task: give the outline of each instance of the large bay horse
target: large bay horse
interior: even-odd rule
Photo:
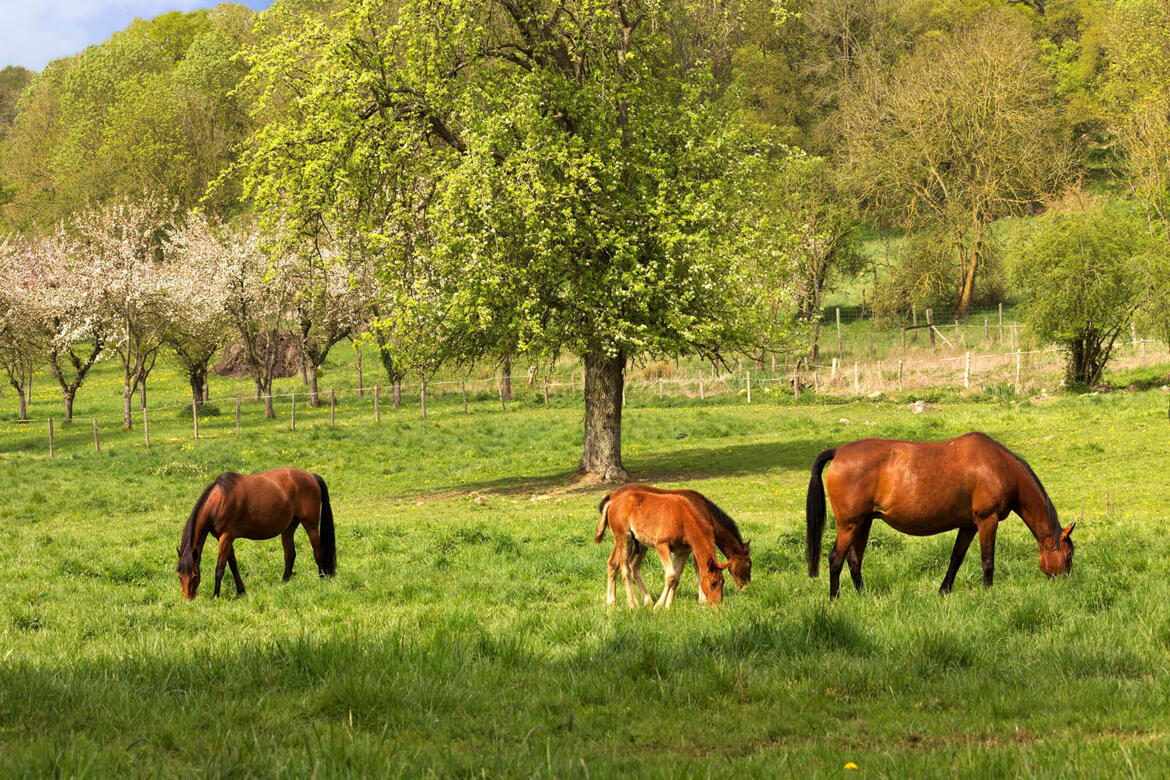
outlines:
[[[280,468],[248,475],[228,472],[221,474],[205,489],[196,502],[184,527],[178,551],[178,572],[184,597],[193,600],[199,584],[202,548],[209,534],[219,540],[214,595],[219,596],[225,566],[230,566],[239,596],[245,592],[238,569],[232,542],[238,538],[261,540],[281,536],[284,548],[285,568],[283,580],[287,582],[292,576],[295,556],[294,533],[298,524],[303,526],[310,540],[320,576],[333,576],[336,568],[336,552],[333,516],[326,484],[320,476],[295,468]]]
[[[664,565],[665,587],[654,609],[668,608],[673,604],[674,594],[688,558],[692,552],[700,563],[699,584],[709,604],[721,603],[724,581],[722,570],[730,564],[717,562],[713,527],[687,497],[635,489],[625,489],[606,496],[599,505],[600,515],[594,542],[601,543],[608,525],[614,537],[615,547],[609,558],[607,577],[607,605],[616,603],[615,582],[616,574],[620,571],[630,608],[638,606],[630,580],[635,579],[647,605],[652,599],[635,568],[648,547],[655,547]]]
[[[950,593],[957,571],[975,534],[980,536],[984,585],[990,587],[993,581],[995,540],[998,524],[1013,511],[1022,518],[1038,542],[1040,567],[1049,576],[1068,575],[1073,563],[1073,546],[1070,536],[1075,523],[1062,530],[1056,510],[1038,478],[1025,461],[985,434],[972,432],[944,442],[915,442],[879,439],[858,440],[818,454],[813,463],[806,504],[808,575],[818,575],[822,536],[826,520],[824,491],[826,486],[837,524],[836,542],[830,554],[830,598],[837,598],[841,568],[847,559],[855,588],[862,590],[861,566],[873,518],[879,518],[896,530],[913,535],[930,535],[957,529],[958,533],[940,593]],[[831,460],[829,467],[822,482],[822,471]]]
[[[628,483],[615,490],[611,495],[627,490],[638,490],[657,493],[682,496],[690,500],[696,509],[712,525],[716,545],[728,560],[728,570],[738,589],[743,589],[751,580],[750,542],[745,541],[736,522],[725,512],[711,500],[697,491],[686,489],[668,489],[637,483]],[[641,588],[640,562],[645,552],[644,548],[634,564],[635,578]],[[694,563],[697,576],[701,577],[698,558],[694,558]],[[699,592],[699,601],[705,601],[705,594],[700,587]]]

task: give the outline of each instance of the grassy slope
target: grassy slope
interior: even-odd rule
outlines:
[[[640,479],[685,483],[707,492],[739,520],[755,551],[755,581],[716,612],[697,607],[692,574],[669,615],[603,608],[605,548],[590,543],[599,491],[563,491],[580,446],[580,409],[522,404],[503,415],[485,398],[469,417],[448,397],[423,421],[413,409],[386,413],[381,428],[368,424],[366,407],[342,407],[343,425],[330,430],[322,416],[301,418],[297,432],[251,417],[238,440],[223,417],[205,423],[206,439],[191,443],[184,419],[162,412],[152,424],[156,446],[146,451],[135,434],[109,436],[100,455],[87,446],[88,426],[66,434],[58,459],[13,451],[13,433],[0,442],[0,516],[7,518],[0,550],[0,773],[288,774],[321,773],[610,775],[622,769],[654,774],[840,774],[847,760],[869,775],[1155,772],[1169,758],[1170,586],[1164,575],[1166,397],[1157,392],[1069,398],[1042,404],[945,400],[941,412],[912,416],[900,402],[744,406],[741,398],[626,409],[626,463]],[[950,598],[936,597],[952,538],[908,538],[876,526],[865,566],[869,592],[827,605],[827,581],[803,575],[803,502],[808,463],[820,448],[865,435],[940,438],[974,428],[999,437],[1031,461],[1067,520],[1085,508],[1072,580],[1050,583],[1038,571],[1035,545],[1018,519],[1001,529],[994,591],[979,587],[978,555],[971,553]],[[303,535],[296,579],[281,587],[278,542],[242,542],[237,548],[249,593],[242,600],[210,598],[211,561],[197,602],[182,603],[173,569],[180,526],[203,485],[221,469],[256,470],[290,462],[321,472],[331,485],[339,527],[339,575],[331,582],[316,582]],[[156,401],[181,400],[182,390],[159,387]],[[657,592],[660,569],[651,561],[646,578]],[[115,399],[88,401],[116,413]]]

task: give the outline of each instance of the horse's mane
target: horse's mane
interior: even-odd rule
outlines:
[[[699,494],[716,521],[733,535],[737,542],[741,545],[746,545],[744,540],[737,524],[730,516],[707,497]]]
[[[196,521],[200,512],[211,492],[217,486],[221,488],[225,496],[234,488],[241,475],[235,472],[223,472],[205,488],[196,502],[183,529],[179,554],[178,573],[187,574],[194,572],[197,568],[194,558]]]
[[[1029,464],[1020,456],[1003,445],[999,445],[1018,462],[1022,465],[1034,481],[1039,489],[1047,505],[1047,513],[1051,528],[1054,538],[1058,538],[1062,530],[1055,507],[1042,483]]]

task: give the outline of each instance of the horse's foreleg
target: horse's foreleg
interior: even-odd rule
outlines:
[[[695,573],[699,584],[698,591],[698,600],[700,604],[707,604],[707,598],[702,585],[702,572],[700,571],[698,558],[697,556],[692,559],[694,564]]]
[[[998,518],[992,517],[978,524],[982,559],[983,581],[985,587],[991,587],[993,583],[995,542],[998,523]]]
[[[293,567],[296,555],[295,544],[295,533],[296,523],[294,522],[289,528],[282,532],[282,542],[284,553],[285,568],[283,575],[283,582],[287,583],[293,575]]]
[[[225,533],[219,536],[218,556],[215,574],[214,591],[214,596],[218,598],[220,594],[222,579],[229,560],[233,555],[232,537]]]
[[[945,595],[951,592],[957,572],[977,531],[976,526],[968,526],[959,528],[947,571],[940,587],[940,595]]]
[[[863,582],[861,567],[872,523],[872,518],[865,521],[858,529],[853,538],[853,542],[848,551],[848,561],[851,577],[856,590],[860,593],[863,589]]]
[[[672,606],[676,590],[681,580],[681,577],[685,570],[687,561],[690,556],[690,550],[685,550],[680,553],[672,553],[671,557],[673,581],[665,607],[669,608]],[[699,585],[701,591],[702,589],[701,581]]]
[[[654,606],[655,611],[669,607],[673,599],[673,590],[677,586],[678,576],[675,570],[674,557],[671,552],[668,545],[663,544],[656,547],[663,565],[664,573],[664,586],[663,590]]]
[[[241,577],[239,571],[236,558],[233,548],[228,557],[228,562],[237,590],[237,596],[242,596],[245,592],[245,588]]]

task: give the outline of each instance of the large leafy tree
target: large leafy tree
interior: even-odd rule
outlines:
[[[358,245],[375,260],[383,288],[389,289],[397,332],[410,330],[408,358],[420,371],[446,358],[476,358],[506,345],[520,352],[569,350],[585,361],[585,437],[580,469],[608,480],[626,477],[620,450],[622,390],[626,363],[640,354],[694,352],[713,358],[744,339],[736,298],[742,281],[734,239],[745,184],[756,159],[727,107],[719,78],[733,13],[679,2],[508,0],[453,0],[406,3],[394,10],[381,2],[353,0],[339,25],[289,24],[278,6],[269,19],[286,33],[251,54],[253,72],[279,115],[256,135],[247,164],[247,182],[262,214],[279,215],[278,227],[289,242],[328,232]]]

